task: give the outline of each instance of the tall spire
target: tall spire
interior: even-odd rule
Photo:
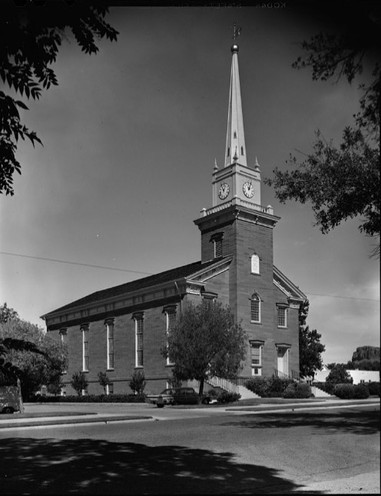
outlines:
[[[230,81],[229,100],[227,129],[225,155],[225,167],[236,162],[244,166],[247,166],[246,152],[244,131],[242,105],[241,96],[239,72],[238,57],[239,46],[235,43],[231,46],[232,55],[231,76]],[[234,41],[240,32],[240,28],[237,29],[234,25]]]

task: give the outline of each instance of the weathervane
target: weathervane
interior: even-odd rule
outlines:
[[[236,23],[234,23],[233,26],[233,40],[236,40],[241,33],[242,28],[241,27],[237,27]]]

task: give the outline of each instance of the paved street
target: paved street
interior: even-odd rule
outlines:
[[[149,405],[136,406],[114,405],[108,408],[114,414],[123,408],[133,415],[143,412],[153,416],[152,420],[116,422],[12,429],[0,430],[1,476],[2,493],[53,493],[156,494],[175,494],[288,493],[309,491],[315,494],[335,492],[332,484],[339,480],[342,488],[346,483],[348,492],[370,493],[379,490],[379,478],[374,476],[379,470],[380,453],[379,442],[379,405],[364,405],[341,408],[299,410],[269,413],[206,408],[202,409],[156,408]],[[85,405],[90,410],[108,409],[105,405]],[[67,412],[74,409],[65,405]]]

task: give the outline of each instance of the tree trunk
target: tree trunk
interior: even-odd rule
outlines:
[[[199,396],[201,397],[203,393],[204,387],[204,378],[203,378],[198,382],[200,382],[199,389]]]

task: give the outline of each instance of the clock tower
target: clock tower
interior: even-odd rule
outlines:
[[[224,160],[224,167],[220,170],[216,163],[213,173],[212,192],[213,190],[213,206],[221,205],[226,202],[233,202],[251,207],[253,205],[261,205],[261,185],[260,168],[256,158],[254,167],[248,167],[245,141],[242,106],[239,75],[238,56],[239,47],[234,43],[231,49],[232,53],[232,59],[230,83],[227,127],[225,153]]]

